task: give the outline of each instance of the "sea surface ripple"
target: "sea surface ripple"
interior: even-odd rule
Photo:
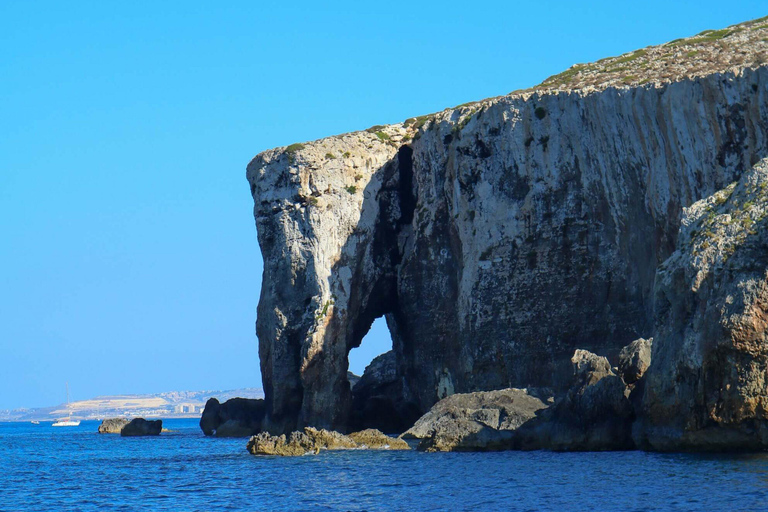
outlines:
[[[130,438],[97,433],[98,421],[83,421],[79,427],[60,428],[22,423],[0,423],[0,511],[89,511],[94,510],[213,511],[432,511],[461,510],[484,511],[601,510],[641,511],[652,510],[765,510],[768,506],[768,454],[738,455],[655,454],[639,452],[579,453],[521,452],[428,454],[412,452],[339,451],[295,458],[255,457],[246,452],[244,439],[214,439],[203,436],[194,420],[166,420],[164,427],[174,430],[158,437]]]

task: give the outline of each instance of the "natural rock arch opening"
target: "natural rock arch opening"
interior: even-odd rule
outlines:
[[[356,306],[346,343],[348,372],[346,377],[350,384],[351,398],[347,424],[349,430],[376,428],[387,433],[404,432],[420,415],[420,410],[409,401],[404,377],[405,371],[404,339],[398,325],[397,267],[402,257],[401,234],[413,221],[416,198],[413,188],[413,149],[404,144],[385,167],[379,171],[383,185],[371,196],[378,212],[377,221],[370,243],[373,265],[376,269],[373,280],[350,293],[350,303]],[[353,388],[354,375],[360,377]]]
[[[352,400],[348,424],[350,431],[363,430],[369,428],[375,428],[389,434],[401,433],[408,429],[422,413],[417,406],[407,399],[403,381],[403,371],[398,366],[398,361],[402,359],[402,354],[398,355],[398,348],[394,338],[394,332],[391,327],[392,318],[379,317],[372,322],[370,328],[361,341],[359,347],[349,351],[350,370],[354,373],[362,368],[359,379],[350,383]]]
[[[358,377],[362,377],[367,366],[369,366],[374,359],[392,350],[393,347],[392,338],[386,323],[386,319],[382,316],[374,320],[369,330],[364,336],[359,346],[352,348],[349,352],[348,357],[349,365],[348,370]]]

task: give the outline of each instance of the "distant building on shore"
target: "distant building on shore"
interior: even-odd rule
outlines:
[[[195,413],[196,411],[196,406],[193,404],[179,404],[174,406],[174,413],[178,414]]]

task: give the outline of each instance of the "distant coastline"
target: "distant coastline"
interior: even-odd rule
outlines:
[[[250,398],[264,398],[262,388],[242,388],[232,390],[174,391],[152,394],[133,394],[100,396],[85,400],[73,401],[71,405],[71,415],[73,419],[84,420],[95,420],[113,417],[177,418],[199,418],[206,402],[210,397],[215,397],[222,401],[235,397]],[[49,407],[0,410],[0,422],[31,421],[53,421],[60,417],[69,415],[65,403]]]

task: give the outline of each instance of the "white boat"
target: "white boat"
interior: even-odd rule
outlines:
[[[53,423],[52,426],[55,427],[78,426],[81,422],[78,420],[64,419],[60,419]]]
[[[37,425],[41,424],[40,423],[40,422],[36,420],[32,420],[31,423]]]
[[[66,384],[67,400],[67,404],[68,418],[59,419],[51,425],[55,427],[78,426],[80,424],[80,420],[71,420],[71,411],[70,400],[69,396],[68,383]]]

